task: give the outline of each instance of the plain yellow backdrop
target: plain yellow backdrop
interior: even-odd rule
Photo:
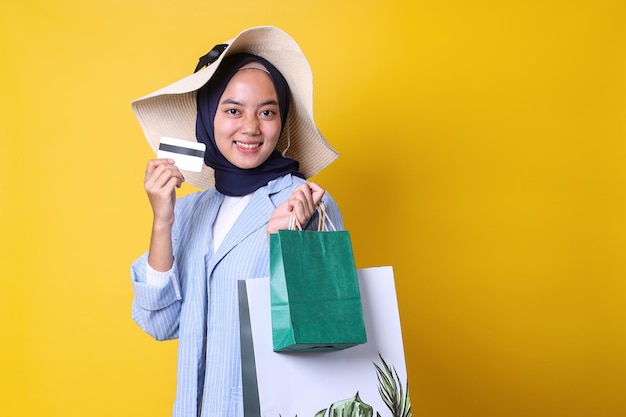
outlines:
[[[5,0],[0,9],[0,417],[169,416],[175,385],[176,342],[155,343],[131,321],[129,264],[147,248],[151,213],[141,185],[145,164],[152,154],[131,111],[130,101],[192,72],[198,57],[248,26],[277,25],[296,38],[310,60],[315,76],[315,112],[319,128],[343,156],[315,178],[338,200],[352,236],[358,267],[393,265],[396,275],[414,415],[426,417],[625,416],[626,408],[626,3],[619,0],[476,1],[446,0],[216,2],[204,0],[133,0],[81,1]]]

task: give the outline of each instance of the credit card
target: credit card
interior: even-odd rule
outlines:
[[[157,154],[157,158],[169,158],[174,160],[177,167],[181,170],[196,172],[200,172],[203,166],[206,147],[205,143],[194,142],[168,137],[162,137],[159,146]]]

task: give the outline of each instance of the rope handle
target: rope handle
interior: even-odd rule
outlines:
[[[321,202],[316,206],[316,210],[318,214],[318,220],[317,231],[328,231],[327,222],[331,227],[330,231],[336,231],[336,229],[330,218],[327,214],[327,210],[323,201],[319,201]],[[293,212],[291,213],[288,230],[294,230],[303,231],[302,226],[298,220]]]

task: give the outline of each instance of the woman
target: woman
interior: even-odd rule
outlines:
[[[315,127],[312,114],[312,78],[307,60],[293,39],[274,27],[261,27],[247,30],[200,59],[208,67],[134,102],[133,108],[151,145],[155,148],[161,136],[167,136],[206,143],[205,166],[201,173],[181,172],[170,159],[155,159],[148,162],[144,184],[153,212],[153,223],[149,251],[133,263],[131,270],[134,292],[133,317],[140,327],[158,340],[179,338],[177,390],[173,416],[243,416],[237,296],[237,280],[269,276],[268,234],[287,228],[293,216],[302,225],[312,224],[316,205],[323,200],[332,224],[342,229],[341,215],[334,201],[320,186],[305,181],[338,157]],[[185,180],[205,190],[176,200],[175,191]]]

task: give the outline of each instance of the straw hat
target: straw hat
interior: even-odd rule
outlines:
[[[243,31],[233,39],[215,47],[210,53],[202,57],[198,66],[208,64],[205,68],[154,92],[132,102],[132,108],[152,149],[157,152],[161,136],[166,136],[197,142],[195,131],[197,110],[196,99],[196,91],[209,81],[224,57],[232,54],[246,52],[265,58],[270,62],[283,74],[290,88],[291,100],[286,124],[283,128],[277,147],[282,153],[289,143],[286,155],[300,162],[300,171],[308,178],[316,174],[336,159],[338,154],[325,139],[316,127],[313,116],[313,88],[311,67],[295,40],[283,31],[275,27],[252,27]],[[213,169],[204,165],[201,172],[182,171],[186,181],[199,188],[205,189],[211,187],[214,183]]]

